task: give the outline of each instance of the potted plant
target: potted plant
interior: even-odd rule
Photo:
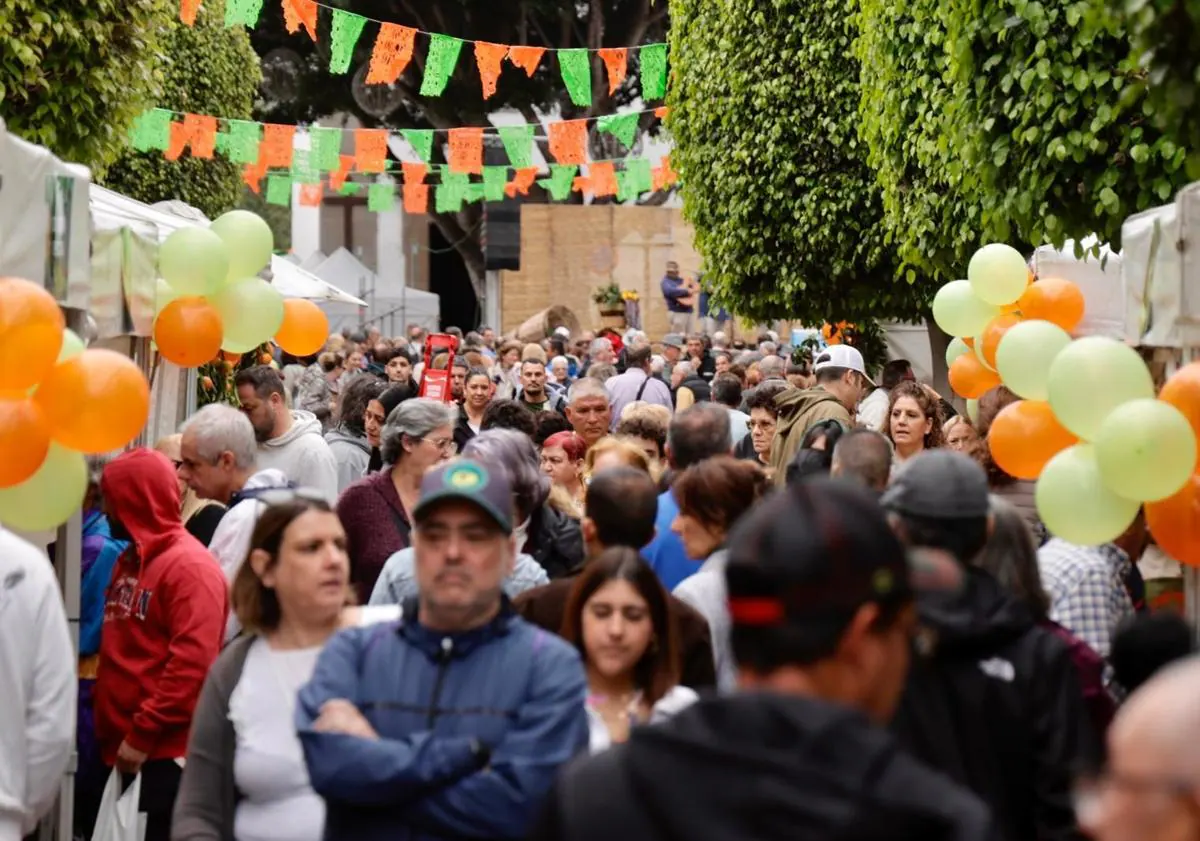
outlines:
[[[607,285],[597,287],[592,296],[593,301],[597,304],[600,314],[602,327],[611,327],[615,329],[623,329],[625,325],[625,302],[618,284],[614,282]]]

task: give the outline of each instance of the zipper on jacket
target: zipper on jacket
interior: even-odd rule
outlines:
[[[441,641],[441,649],[438,656],[438,670],[434,685],[429,714],[428,723],[429,729],[434,726],[437,716],[437,710],[446,672],[450,662],[453,650],[453,639],[445,636]]]

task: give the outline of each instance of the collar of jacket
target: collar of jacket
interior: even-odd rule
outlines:
[[[509,598],[502,594],[500,610],[496,616],[486,624],[466,631],[458,632],[435,631],[421,624],[419,613],[419,598],[415,596],[406,599],[402,606],[403,621],[399,624],[398,633],[406,641],[421,651],[432,660],[439,660],[446,649],[444,641],[448,639],[453,642],[449,650],[451,659],[465,657],[476,649],[484,646],[508,634],[515,620],[519,618]]]

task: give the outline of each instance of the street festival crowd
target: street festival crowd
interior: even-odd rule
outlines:
[[[69,756],[76,751],[74,836],[119,841],[371,841],[375,839],[939,839],[1169,841],[1200,838],[1200,661],[1191,658],[1193,630],[1176,614],[1147,612],[1138,560],[1153,547],[1142,518],[1108,546],[1077,547],[1044,532],[1027,482],[1005,475],[987,457],[988,423],[1016,397],[1001,386],[982,397],[975,421],[958,413],[900,359],[871,371],[852,345],[788,349],[774,332],[731,341],[728,322],[697,319],[674,266],[661,283],[674,331],[654,343],[640,330],[555,334],[524,345],[483,326],[429,364],[449,379],[450,402],[419,396],[426,331],[388,339],[375,330],[331,335],[322,353],[238,371],[238,406],[204,405],[171,437],[96,465],[83,516],[81,618],[76,662],[53,570],[39,549],[0,532],[0,841],[27,836],[54,802]],[[136,834],[114,830],[120,800],[133,797],[145,823]]]

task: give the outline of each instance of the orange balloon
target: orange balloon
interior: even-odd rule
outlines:
[[[1049,403],[1041,401],[1021,400],[1006,407],[997,415],[989,429],[988,443],[994,462],[1005,472],[1019,479],[1036,479],[1048,461],[1060,451],[1076,443],[1079,439],[1063,427],[1055,417]]]
[[[1200,472],[1195,472],[1175,495],[1163,500],[1146,504],[1145,508],[1147,525],[1156,542],[1170,556],[1183,563],[1200,568]]]
[[[222,318],[217,310],[202,297],[191,296],[175,299],[163,308],[155,320],[153,334],[160,354],[169,361],[181,367],[188,368],[196,367],[212,360],[219,352],[224,333]]]
[[[975,337],[962,337],[962,340],[967,346],[973,350],[975,347]]]
[[[46,457],[50,443],[49,431],[43,412],[33,399],[19,393],[0,394],[0,488],[11,487],[27,480],[40,468]]]
[[[1069,332],[1073,331],[1083,318],[1085,307],[1085,300],[1082,292],[1077,285],[1070,281],[1059,278],[1042,278],[1028,287],[1017,303],[1019,309],[1023,317],[1028,320],[1038,319],[1053,322]]]
[[[1020,316],[1009,314],[1001,314],[988,323],[980,337],[982,353],[985,361],[994,370],[996,366],[995,354],[1001,340],[1008,330],[1023,320]]]
[[[325,314],[314,302],[304,299],[284,299],[284,319],[274,338],[275,343],[284,351],[296,356],[308,356],[321,350],[329,336],[329,324]]]
[[[1184,414],[1196,434],[1200,439],[1200,362],[1193,362],[1181,368],[1167,380],[1160,392],[1159,399],[1174,406]],[[1200,469],[1200,457],[1196,466]]]
[[[87,454],[101,454],[122,448],[137,437],[145,425],[149,410],[149,385],[144,374],[130,359],[117,352],[103,349],[89,349],[56,366],[34,395],[34,399],[45,413],[52,439],[63,446]]]
[[[992,388],[1000,385],[1001,381],[997,373],[986,368],[974,353],[965,353],[956,358],[949,371],[949,382],[956,394],[968,399],[977,399]]]
[[[13,277],[0,277],[0,390],[24,391],[40,383],[54,366],[62,346],[65,321],[62,311],[52,295],[41,286],[30,281]]]

